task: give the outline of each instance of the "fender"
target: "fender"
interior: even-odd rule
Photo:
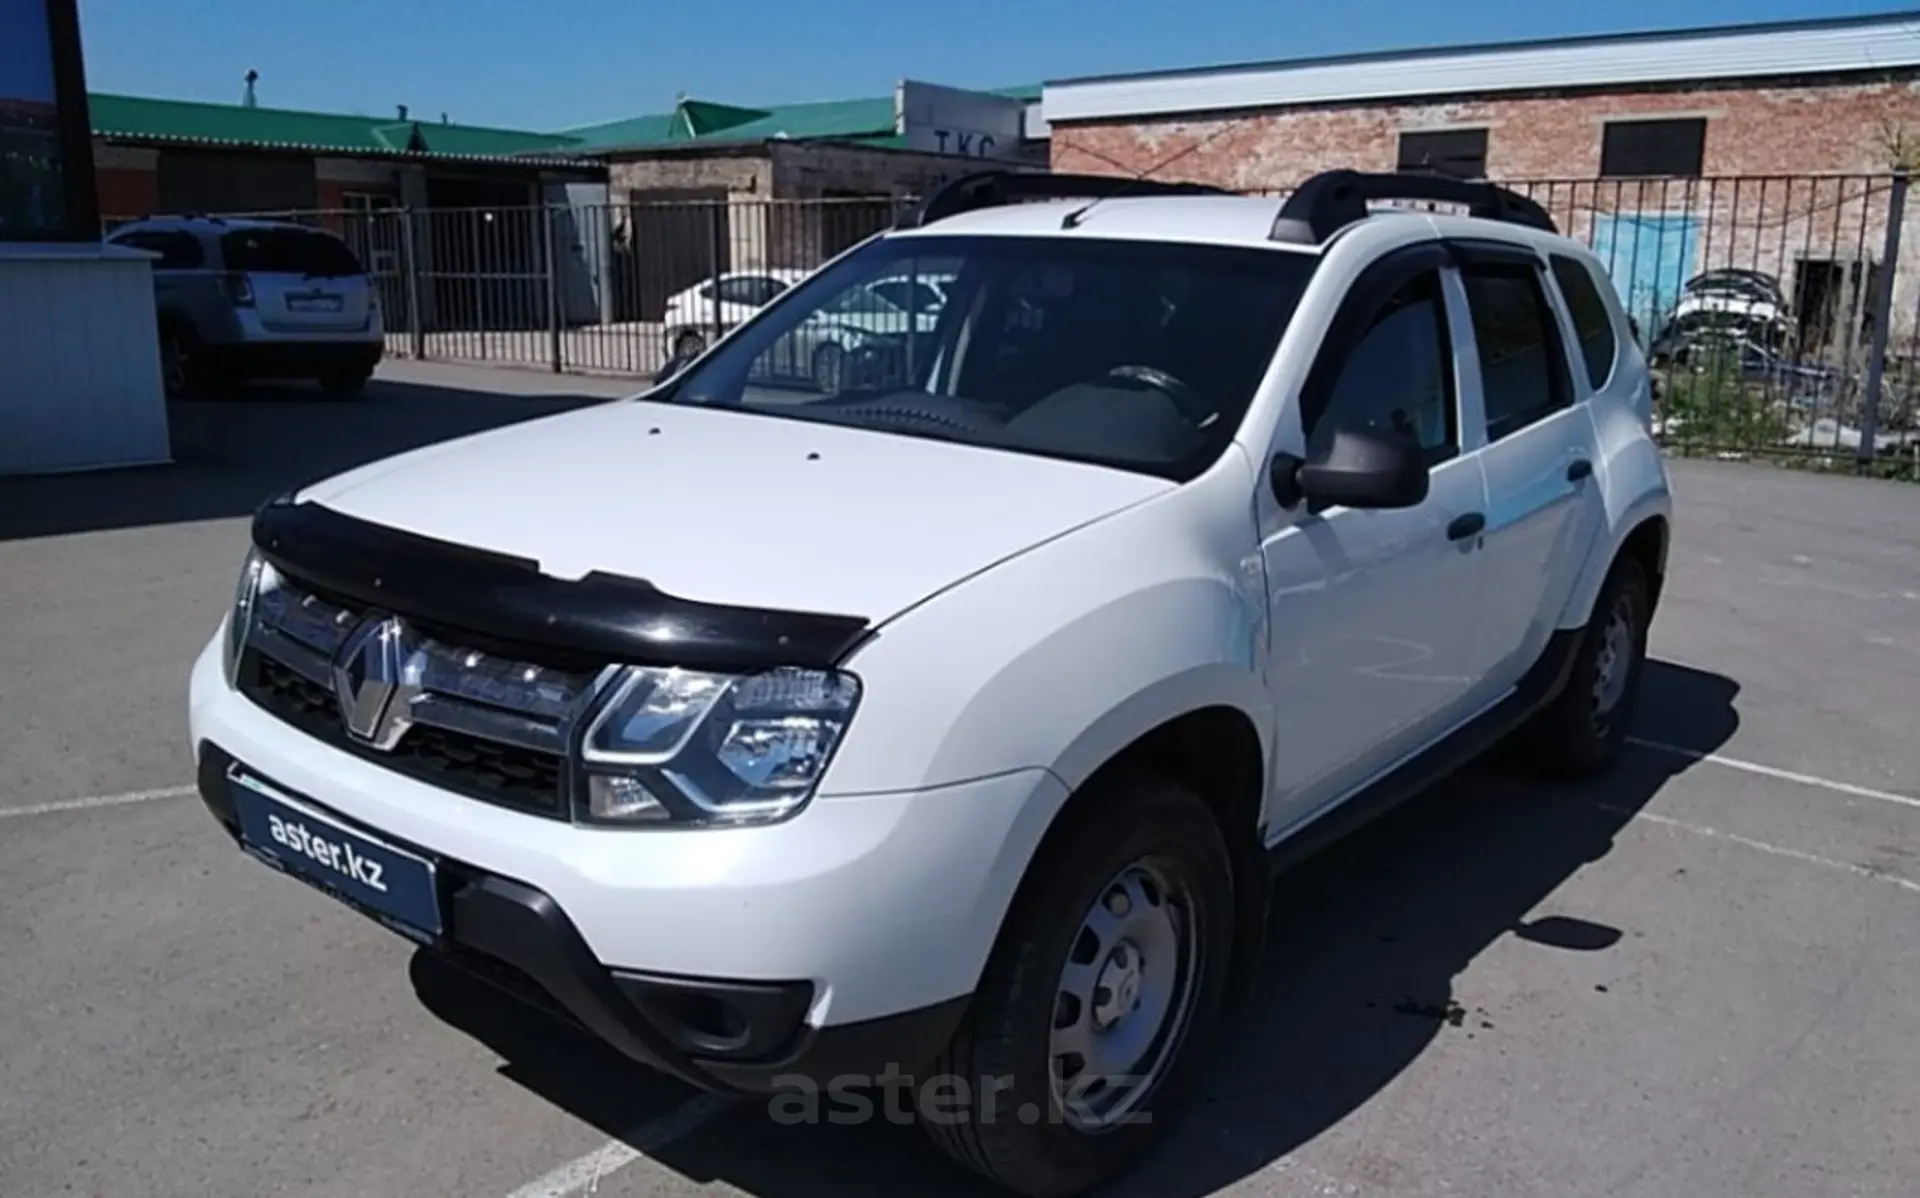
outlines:
[[[895,618],[851,654],[844,666],[862,679],[863,699],[823,783],[820,798],[923,789],[1033,768],[1046,768],[1072,789],[1133,739],[1169,719],[1204,707],[1231,706],[1247,712],[1269,753],[1273,722],[1263,679],[1266,601],[1248,502],[1253,482],[1243,454],[1229,453],[1218,470],[995,566]]]

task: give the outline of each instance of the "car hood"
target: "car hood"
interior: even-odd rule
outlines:
[[[298,496],[357,518],[445,541],[535,560],[551,576],[571,580],[597,570],[642,579],[671,594],[696,601],[886,619],[941,589],[1024,550],[1173,488],[1163,479],[1084,464],[788,418],[637,401],[624,401],[498,429],[385,459],[311,486]]]

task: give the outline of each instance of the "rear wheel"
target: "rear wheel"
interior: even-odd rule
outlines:
[[[195,389],[196,369],[193,360],[194,353],[191,341],[179,328],[163,327],[160,332],[159,351],[161,380],[166,398],[172,400],[184,399]]]
[[[1525,731],[1526,748],[1534,762],[1545,770],[1573,778],[1601,773],[1612,764],[1624,742],[1637,697],[1646,654],[1647,632],[1651,617],[1651,593],[1644,568],[1632,557],[1623,557],[1614,564],[1582,636],[1565,690],[1553,703],[1539,713]]]
[[[1037,1198],[1079,1194],[1131,1167],[1186,1104],[1225,992],[1233,934],[1232,866],[1220,829],[1203,802],[1181,786],[1142,774],[1108,782],[1093,813],[1035,864],[1012,909],[965,1021],[922,1089],[940,1082],[941,1105],[921,1112],[921,1122],[944,1151],[1004,1187]]]
[[[332,368],[318,376],[317,383],[327,394],[342,397],[358,396],[365,388],[373,373],[371,367],[357,366]]]
[[[683,359],[689,359],[704,352],[706,345],[706,338],[699,332],[688,330],[680,333],[673,339],[672,348],[674,356]]]

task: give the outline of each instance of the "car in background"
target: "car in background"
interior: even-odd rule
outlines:
[[[786,377],[810,380],[822,393],[837,393],[857,383],[855,373],[866,363],[882,361],[903,345],[908,335],[932,333],[955,277],[954,272],[916,271],[859,283],[826,302],[772,347],[758,365]]]
[[[1707,336],[1751,343],[1769,352],[1779,352],[1789,340],[1790,324],[1785,297],[1776,278],[1763,272],[1732,268],[1707,271],[1688,279],[1671,315],[1654,339],[1649,356],[1655,365],[1667,365],[1681,345]]]
[[[163,382],[168,398],[179,398],[249,378],[308,378],[335,396],[360,393],[384,353],[384,328],[376,286],[346,241],[326,230],[292,222],[198,216],[156,216],[130,222],[107,235],[107,243],[157,254],[153,263]]]
[[[663,317],[664,343],[672,357],[687,359],[700,355],[712,341],[763,308],[810,272],[782,267],[722,273],[669,296]]]

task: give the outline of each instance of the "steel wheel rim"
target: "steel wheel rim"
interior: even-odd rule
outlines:
[[[1150,860],[1133,863],[1118,872],[1083,916],[1057,983],[1049,1042],[1049,1070],[1055,1103],[1067,1123],[1084,1132],[1101,1133],[1123,1124],[1157,1090],[1189,1027],[1200,969],[1201,951],[1192,891]]]
[[[1622,595],[1615,602],[1608,615],[1599,646],[1592,695],[1592,707],[1596,722],[1605,723],[1624,699],[1631,674],[1634,641],[1633,606],[1630,597]]]

